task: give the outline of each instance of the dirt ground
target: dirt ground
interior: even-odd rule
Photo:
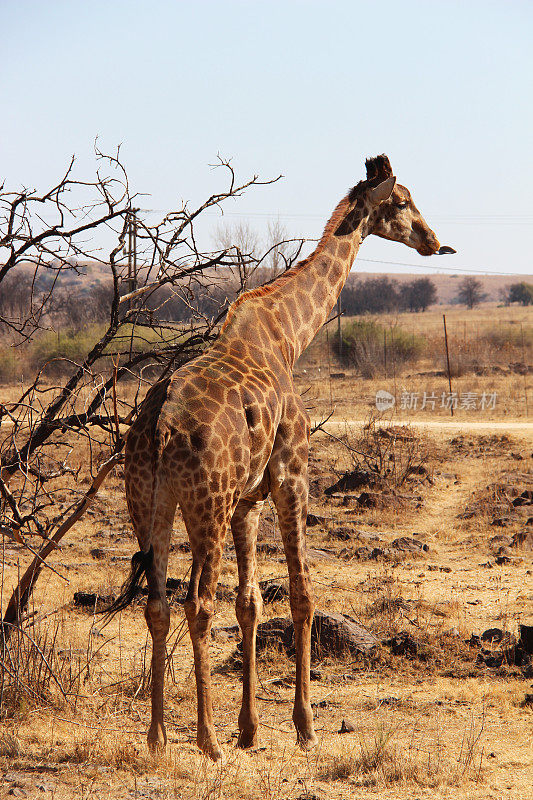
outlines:
[[[71,532],[42,575],[32,600],[33,624],[27,628],[33,642],[52,658],[57,682],[48,676],[32,647],[19,645],[19,658],[32,649],[29,684],[39,687],[40,699],[21,690],[11,699],[4,695],[5,710],[0,729],[0,798],[256,798],[271,800],[344,800],[436,798],[522,800],[533,798],[533,672],[512,656],[520,625],[533,625],[533,553],[523,532],[533,531],[529,490],[533,489],[533,424],[518,414],[459,415],[391,412],[383,422],[397,432],[396,451],[384,450],[401,468],[402,459],[422,468],[394,484],[385,462],[382,506],[363,505],[357,499],[368,487],[325,494],[323,490],[362,462],[358,454],[378,382],[355,382],[350,376],[314,381],[310,392],[308,372],[297,378],[315,424],[334,409],[332,418],[312,436],[310,512],[318,519],[308,529],[309,556],[318,610],[347,614],[375,634],[381,644],[369,655],[336,657],[322,651],[314,660],[311,694],[320,746],[308,754],[297,749],[291,717],[295,666],[291,657],[271,646],[258,657],[260,742],[251,753],[235,748],[241,689],[238,638],[232,630],[237,569],[231,541],[227,542],[212,643],[215,719],[226,760],[215,766],[200,756],[195,744],[195,695],[191,648],[179,599],[173,601],[166,697],[168,744],[166,756],[155,762],[144,744],[149,717],[147,638],[142,599],[105,626],[101,617],[73,602],[76,591],[115,594],[126,575],[136,545],[127,516],[120,467],[111,475],[88,514]],[[262,521],[258,555],[260,580],[286,577],[287,573],[273,507],[268,507]],[[3,546],[2,607],[27,561],[27,552],[6,540]],[[178,515],[170,555],[169,576],[186,580],[190,562],[185,530]],[[289,616],[288,600],[265,603],[263,619]],[[504,642],[477,639],[490,628],[502,630]],[[403,537],[412,544],[400,551],[393,543]]]

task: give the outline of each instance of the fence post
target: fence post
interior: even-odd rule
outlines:
[[[522,351],[522,355],[524,367],[524,387],[525,397],[526,419],[529,415],[528,410],[528,393],[527,376],[529,369],[529,367],[526,361],[525,347],[524,338],[523,323],[521,323],[521,331]]]
[[[449,387],[450,395],[452,394],[451,374],[449,356],[448,342],[445,313],[443,316],[444,335],[445,343],[445,349],[446,355],[447,371]],[[453,403],[450,397],[450,406],[451,416],[455,415],[454,414],[453,409]]]

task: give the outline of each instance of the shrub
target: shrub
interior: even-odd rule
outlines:
[[[397,326],[388,329],[371,318],[360,318],[354,320],[345,327],[342,332],[342,355],[344,361],[359,370],[363,377],[372,378],[384,371],[389,364],[401,365],[416,360],[421,354],[424,342],[423,338],[409,333]],[[336,344],[338,350],[338,340]]]
[[[83,331],[65,330],[60,332],[46,331],[33,344],[29,353],[30,365],[32,369],[40,369],[48,363],[47,372],[56,374],[69,370],[69,360],[78,363],[83,360],[97,339],[94,328]]]
[[[2,345],[2,349],[0,351],[0,381],[8,383],[16,378],[18,373],[17,367],[18,365],[18,361],[17,356],[13,348],[9,344],[6,346]]]

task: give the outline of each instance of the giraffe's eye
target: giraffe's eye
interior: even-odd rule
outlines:
[[[402,201],[395,204],[397,208],[402,209],[406,208],[408,206],[408,202],[406,201]]]

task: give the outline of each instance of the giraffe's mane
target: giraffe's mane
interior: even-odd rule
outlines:
[[[283,273],[270,283],[244,292],[230,305],[223,325],[220,334],[227,328],[233,319],[238,308],[245,302],[250,299],[263,297],[268,295],[286,283],[296,274],[308,265],[324,248],[344,218],[352,203],[350,199],[357,187],[353,188],[337,205],[326,225],[315,250],[307,257]]]

